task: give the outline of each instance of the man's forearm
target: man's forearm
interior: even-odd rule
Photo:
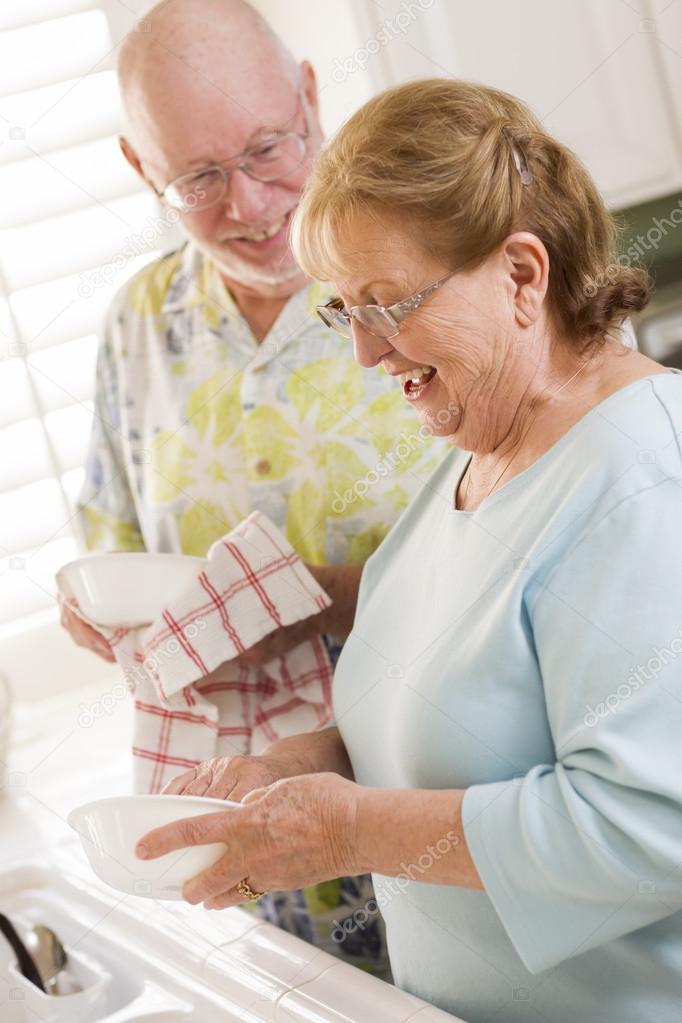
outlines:
[[[351,631],[354,619],[362,570],[362,566],[333,565],[323,566],[306,565],[309,571],[332,599],[332,606],[313,618],[317,631],[330,634],[336,637],[345,638]]]

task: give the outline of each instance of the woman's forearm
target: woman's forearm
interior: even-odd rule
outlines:
[[[339,732],[335,726],[322,730],[293,736],[275,741],[263,751],[264,755],[283,755],[290,756],[301,765],[301,773],[311,773],[332,772],[350,780],[354,777],[350,762]]]
[[[482,883],[468,849],[462,824],[461,811],[465,790],[406,790],[376,789],[358,786],[355,843],[359,860],[353,867],[358,873],[374,872],[391,877],[408,876],[411,880],[435,884],[448,884],[482,890]]]

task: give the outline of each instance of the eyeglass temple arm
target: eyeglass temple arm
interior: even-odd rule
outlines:
[[[445,284],[453,275],[453,271],[423,290],[391,307],[387,310],[397,322],[400,322],[408,313],[417,308],[433,293]]]

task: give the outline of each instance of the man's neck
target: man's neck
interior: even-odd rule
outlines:
[[[262,292],[239,283],[221,273],[222,280],[230,292],[242,316],[248,325],[256,341],[260,344],[266,337],[289,298],[305,285],[306,279],[302,274],[276,287],[264,287]]]

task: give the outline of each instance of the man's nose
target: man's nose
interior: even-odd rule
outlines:
[[[377,337],[358,324],[355,319],[351,317],[351,327],[353,336],[354,356],[355,361],[363,368],[374,368],[385,355],[389,354],[392,349],[390,343],[385,339]]]
[[[224,201],[226,215],[245,224],[253,225],[268,222],[268,211],[271,201],[272,186],[268,183],[261,182],[252,178],[241,169],[237,168],[230,174],[228,185],[228,191]]]

